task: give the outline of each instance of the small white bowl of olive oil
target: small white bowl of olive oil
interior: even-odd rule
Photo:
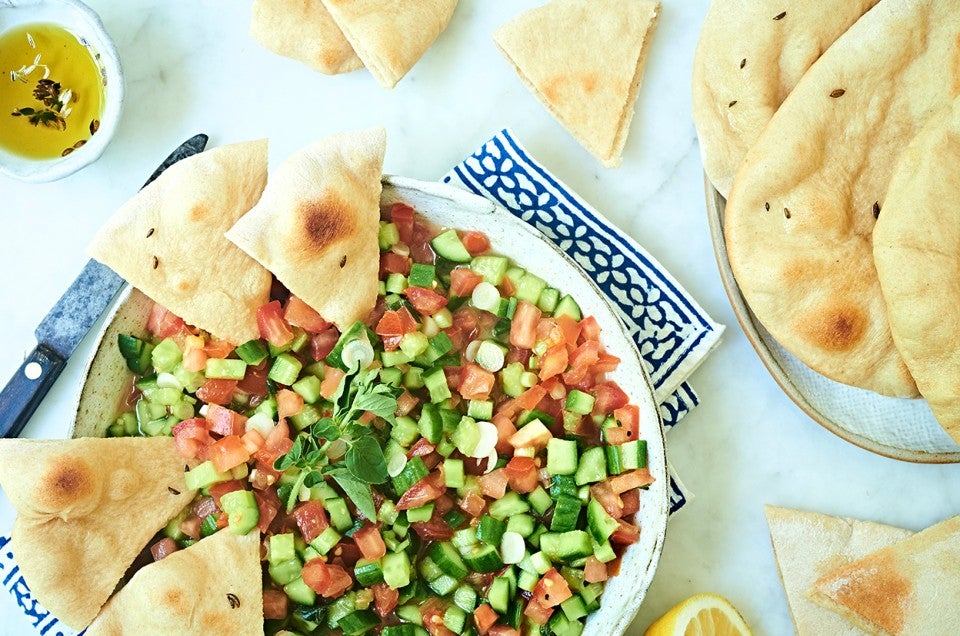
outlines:
[[[66,177],[96,160],[104,151],[119,123],[123,100],[124,84],[118,54],[98,15],[79,0],[0,0],[0,173],[22,181],[37,182],[50,181]]]

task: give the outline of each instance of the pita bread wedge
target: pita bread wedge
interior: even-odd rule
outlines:
[[[175,451],[172,437],[149,438],[82,438],[70,440],[0,440],[0,483],[17,512],[10,541],[18,564],[35,597],[65,624],[80,630],[92,621],[132,562],[158,530],[190,503],[195,493],[185,486],[183,461]]]
[[[229,529],[225,529],[185,549],[177,551],[141,569],[105,606],[102,612],[86,631],[87,636],[121,636],[127,634],[176,634],[180,636],[208,636],[212,634],[250,635],[263,634],[263,607],[259,533],[255,531],[243,536],[232,535]]]
[[[902,154],[893,175],[880,217],[873,232],[874,256],[894,340],[922,394],[926,398],[938,421],[954,440],[960,442],[960,351],[957,328],[960,323],[960,102],[959,98],[944,112],[934,117]]]
[[[362,68],[363,64],[320,0],[254,0],[250,33],[263,47],[279,55],[297,60],[322,73],[332,75],[350,72]]]
[[[955,610],[960,604],[960,588],[957,577],[957,566],[960,561],[960,517],[954,517],[821,576],[809,591],[809,597],[817,603],[840,614],[871,634],[885,635],[960,634],[960,614]]]
[[[219,147],[178,162],[119,209],[98,232],[89,248],[92,257],[108,266],[150,297],[189,323],[235,344],[259,337],[255,310],[268,301],[271,281],[270,273],[223,237],[223,233],[258,200],[266,182],[267,170],[267,141],[262,140]]]
[[[618,167],[632,119],[652,32],[658,19],[660,3],[646,0],[555,0],[545,5],[530,10],[498,28],[493,39],[527,86],[557,120],[592,154],[606,167]]]
[[[928,0],[900,0],[878,3],[833,44],[799,82],[746,157],[737,174],[726,210],[725,238],[732,269],[749,306],[773,337],[812,369],[836,381],[896,397],[917,397],[917,388],[893,342],[873,259],[872,232],[899,154],[931,116],[945,108],[960,91],[960,68],[957,64],[960,33],[955,4]]]
[[[876,550],[893,544],[911,535],[911,531],[870,522],[772,506],[764,506],[779,574],[785,591],[796,633],[800,636],[818,636],[825,633],[834,636],[859,636],[865,633],[848,621],[810,601],[804,594],[819,577],[838,567],[860,558]]]
[[[820,0],[788,4],[778,0],[713,0],[702,28],[694,59],[693,84],[693,112],[705,170],[712,183],[723,196],[728,197],[736,171],[750,147],[755,143],[775,112],[803,75],[825,50],[879,0]]]
[[[227,232],[226,237],[266,267],[294,294],[342,330],[366,317],[376,302],[379,266],[378,230],[382,167],[385,150],[385,131],[381,128],[329,136],[296,153],[277,169],[256,206]]]
[[[457,5],[457,0],[321,0],[363,63],[383,87],[392,89],[419,60],[446,28]]]

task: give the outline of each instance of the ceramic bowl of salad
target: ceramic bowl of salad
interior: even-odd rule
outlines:
[[[229,461],[219,451],[200,456],[186,477],[200,491],[195,502],[153,540],[153,556],[189,546],[235,520],[218,506],[228,490],[250,490],[243,532],[261,532],[264,545],[264,628],[267,634],[381,634],[385,636],[469,634],[623,634],[641,604],[661,553],[668,507],[666,462],[661,421],[637,349],[614,311],[582,269],[534,229],[491,202],[446,185],[387,176],[382,194],[380,302],[368,320],[342,332],[312,319],[291,299],[284,311],[297,338],[283,349],[258,339],[219,355],[229,364],[208,364],[203,372],[184,370],[184,325],[136,289],[124,290],[103,330],[82,391],[72,436],[171,435],[195,452],[194,442],[224,447],[234,436],[239,457]],[[389,477],[368,489],[342,477],[350,462],[354,474],[382,461]],[[357,452],[359,434],[379,445],[378,453]]]

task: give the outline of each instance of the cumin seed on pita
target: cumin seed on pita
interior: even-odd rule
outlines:
[[[175,634],[179,636],[210,636],[214,634],[227,634],[239,636],[263,634],[262,575],[260,561],[260,533],[255,530],[243,536],[235,535],[227,528],[144,567],[108,602],[86,632],[87,636],[122,636],[128,634]]]
[[[275,171],[257,205],[227,232],[226,237],[268,269],[295,295],[342,330],[367,316],[376,303],[379,267],[378,231],[382,168],[386,142],[384,128],[375,128],[362,131],[335,135],[318,141],[294,154]]]
[[[448,25],[458,0],[322,0],[330,14],[365,66],[382,86],[389,89],[393,88],[420,59]]]
[[[215,148],[178,162],[119,209],[98,232],[89,248],[90,255],[112,269],[151,298],[187,322],[235,345],[259,337],[255,311],[269,300],[271,278],[268,272],[224,237],[223,233],[256,203],[267,181],[267,141],[260,140]]]
[[[135,558],[159,529],[188,505],[196,493],[185,486],[183,461],[175,451],[173,439],[168,437],[147,438],[81,438],[69,440],[40,440],[18,439],[0,440],[0,483],[17,512],[11,536],[12,549],[23,576],[37,600],[68,626],[80,630],[91,622]]]
[[[649,48],[649,40],[658,18],[660,3],[644,0],[555,0],[547,4],[527,11],[500,27],[494,34],[494,41],[530,90],[567,131],[606,167],[618,167],[629,130]]]
[[[350,72],[362,68],[363,64],[323,4],[321,0],[254,0],[250,33],[263,47],[279,55],[297,60],[322,73],[332,75]]]

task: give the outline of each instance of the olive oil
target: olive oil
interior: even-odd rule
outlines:
[[[105,101],[105,89],[103,75],[94,53],[69,31],[56,24],[35,23],[18,26],[0,34],[0,147],[13,154],[32,159],[49,159],[67,155],[83,145],[97,131]]]

